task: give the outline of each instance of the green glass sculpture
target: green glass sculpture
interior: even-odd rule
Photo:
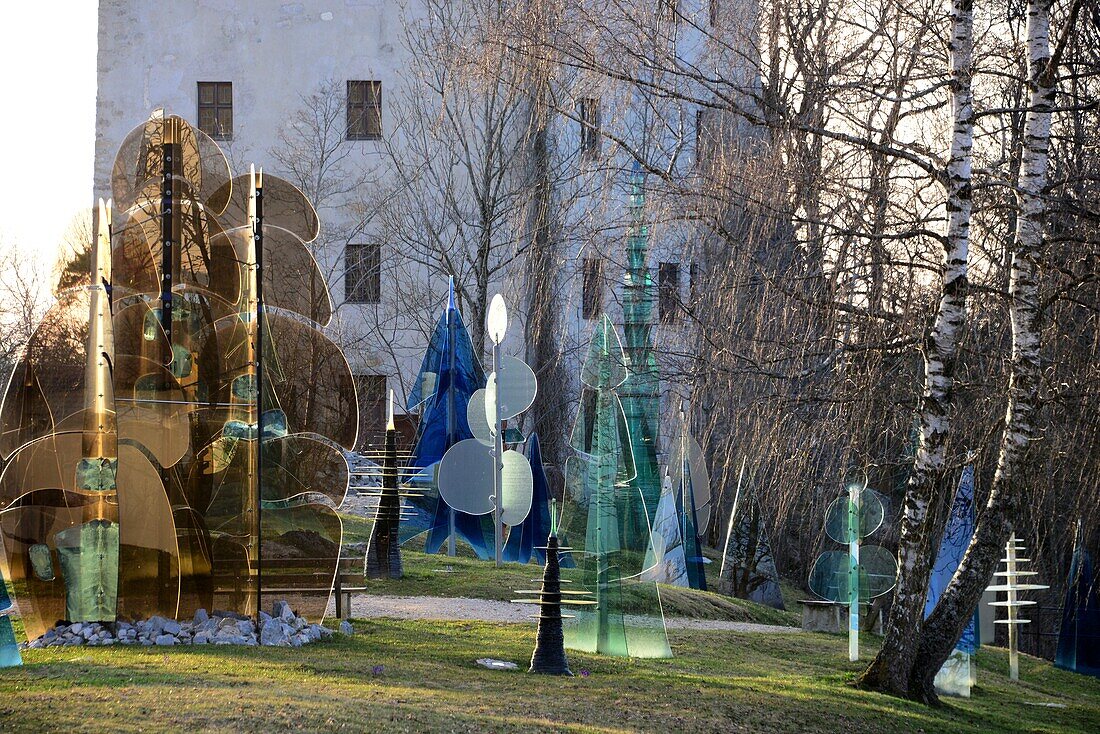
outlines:
[[[643,657],[671,657],[657,583],[641,578],[652,537],[644,495],[632,484],[636,471],[629,427],[617,390],[628,377],[626,357],[613,325],[605,314],[596,325],[581,372],[582,398],[570,442],[577,454],[566,461],[566,506],[562,526],[581,560],[574,579],[592,594],[595,604],[581,609],[564,627],[567,648],[618,656]]]
[[[884,509],[875,492],[867,488],[866,478],[848,481],[846,494],[833,501],[826,510],[825,533],[833,540],[848,546],[846,551],[826,551],[819,555],[810,571],[809,586],[813,592],[824,599],[848,605],[849,614],[849,661],[857,661],[859,656],[858,645],[861,606],[891,590],[896,582],[897,567],[895,559],[886,549],[879,546],[860,547],[862,539],[874,533],[883,521]]]

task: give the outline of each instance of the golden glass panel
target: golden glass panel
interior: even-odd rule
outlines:
[[[349,484],[349,472],[347,463],[341,451],[333,445],[305,435],[296,434],[263,439],[262,496],[265,502],[286,501],[314,493],[325,494],[337,507],[344,501]]]
[[[218,145],[207,135],[176,116],[155,116],[132,130],[123,141],[115,158],[112,174],[112,191],[115,202],[127,202],[151,180],[156,180],[158,188],[163,174],[163,144],[166,127],[172,129],[178,138],[180,153],[173,172],[191,183],[198,195],[197,200],[216,214],[223,212],[231,194],[230,173],[228,162]]]
[[[264,172],[262,178],[263,218],[265,235],[270,227],[277,227],[290,232],[304,242],[310,242],[318,236],[320,223],[318,216],[313,206],[303,192],[290,182]],[[225,185],[227,192],[217,192],[218,199],[228,194],[226,208],[218,217],[224,229],[248,226],[250,180],[248,174],[237,177]],[[269,262],[265,256],[265,268]]]
[[[318,623],[324,619],[339,562],[342,534],[342,525],[338,514],[330,507],[314,503],[305,503],[278,507],[265,504],[262,514],[262,553],[263,605],[270,606],[267,600],[285,599],[302,616],[311,622]]]
[[[323,326],[330,322],[333,308],[326,280],[311,252],[298,236],[287,230],[265,224],[263,242],[264,256],[263,281],[265,306],[274,307],[295,312]],[[230,239],[240,261],[245,259],[252,232],[251,227],[238,227],[224,232],[224,237]]]
[[[173,288],[189,286],[211,292],[229,303],[239,303],[242,286],[240,260],[230,243],[223,237],[220,224],[197,199],[189,183],[183,179],[173,178],[177,228],[174,233],[173,262]],[[120,207],[111,231],[115,242],[113,283],[125,293],[159,294],[163,251],[160,180],[147,183],[129,206]],[[141,245],[143,239],[149,254]]]

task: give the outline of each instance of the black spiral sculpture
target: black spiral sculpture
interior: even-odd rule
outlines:
[[[581,598],[573,599],[563,599],[566,595],[579,597],[590,596],[589,591],[563,592],[561,588],[563,581],[560,575],[559,552],[570,549],[560,547],[557,535],[553,531],[549,536],[545,547],[546,559],[540,590],[524,590],[516,593],[531,594],[534,598],[516,599],[516,603],[530,603],[539,605],[538,621],[535,647],[528,672],[552,675],[573,675],[569,668],[564,646],[563,619],[569,616],[562,614],[562,604],[594,604],[594,601]]]

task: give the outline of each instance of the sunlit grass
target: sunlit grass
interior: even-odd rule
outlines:
[[[972,699],[951,701],[937,710],[856,689],[850,685],[861,664],[847,662],[845,637],[810,634],[774,635],[675,631],[670,634],[676,656],[668,660],[628,660],[570,653],[572,670],[590,675],[566,679],[484,670],[473,661],[486,656],[515,661],[525,668],[533,643],[533,626],[374,620],[355,622],[357,635],[296,650],[217,647],[191,648],[86,648],[25,651],[26,666],[0,672],[0,729],[19,731],[383,730],[388,731],[777,731],[870,733],[992,731],[1090,732],[1100,716],[1100,681],[1054,669],[1045,662],[1025,656],[1019,684],[1008,681],[1005,651],[987,648],[979,654],[979,684]],[[867,659],[878,642],[870,637],[862,650]],[[1065,704],[1065,708],[1032,707],[1028,702]]]

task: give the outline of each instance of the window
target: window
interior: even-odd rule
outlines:
[[[596,98],[582,98],[578,103],[578,114],[580,121],[580,148],[583,156],[594,158],[599,155],[601,138],[601,117],[600,100]]]
[[[357,443],[360,451],[371,444],[380,444],[384,435],[386,424],[387,400],[387,379],[385,375],[361,375],[354,376],[359,408],[359,431]]]
[[[711,26],[715,26],[718,25],[718,21],[720,10],[720,0],[709,0],[709,21]]]
[[[213,138],[221,140],[228,140],[232,138],[233,127],[232,82],[197,82],[198,114],[199,128]]]
[[[715,154],[715,140],[713,120],[714,110],[707,108],[701,108],[696,111],[696,119],[695,160],[697,167],[704,162],[712,161]]]
[[[664,323],[670,323],[676,320],[679,307],[680,269],[679,263],[661,262],[659,266],[658,275],[658,306],[659,322]]]
[[[598,259],[584,259],[583,263],[582,290],[582,317],[587,320],[598,318],[601,313],[603,305],[602,300],[602,261]]]
[[[378,140],[382,138],[382,81],[371,81],[349,80],[347,91],[347,140]]]
[[[345,272],[344,276],[345,294],[345,302],[352,303],[372,304],[380,302],[381,246],[376,244],[347,245],[345,253]]]

